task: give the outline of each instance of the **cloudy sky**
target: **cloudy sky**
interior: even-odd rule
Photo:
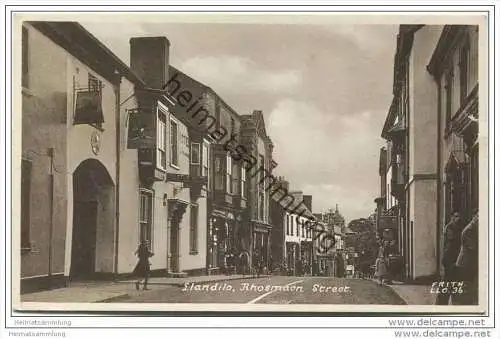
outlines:
[[[275,145],[274,157],[278,163],[275,174],[285,176],[289,181],[292,189],[313,195],[313,211],[319,212],[339,205],[340,212],[349,220],[360,217],[367,217],[375,208],[374,198],[379,194],[378,163],[378,152],[383,143],[380,134],[391,99],[394,54],[396,42],[397,25],[242,24],[216,23],[142,23],[138,22],[109,23],[83,22],[84,26],[129,65],[129,37],[165,35],[171,42],[170,63],[212,88],[239,113],[247,114],[256,108],[264,112],[267,131]]]

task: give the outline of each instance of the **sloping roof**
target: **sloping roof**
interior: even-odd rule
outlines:
[[[302,216],[306,217],[310,219],[316,219],[312,212],[307,208],[302,199],[297,199],[295,195],[289,192],[284,189],[273,190],[271,196],[274,201],[278,202],[283,209],[289,213],[302,214]]]
[[[222,99],[218,93],[209,86],[190,76],[186,74],[186,73],[171,65],[169,65],[169,68],[174,72],[182,74],[182,76],[190,80],[194,85],[198,87],[202,90],[209,92],[214,95],[217,99],[221,103],[230,111],[232,112],[237,119],[241,119],[241,115],[236,112],[227,102]]]

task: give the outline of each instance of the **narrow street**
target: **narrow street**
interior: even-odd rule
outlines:
[[[290,304],[379,304],[402,305],[406,303],[388,286],[380,286],[370,280],[323,277],[298,277],[274,276],[255,279],[245,279],[203,284],[188,284],[184,287],[178,286],[171,286],[151,291],[146,291],[139,295],[120,299],[112,302],[131,303],[237,303]]]

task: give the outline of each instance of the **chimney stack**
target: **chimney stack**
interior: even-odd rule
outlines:
[[[303,195],[303,202],[306,207],[312,212],[312,195]]]
[[[138,75],[146,84],[149,87],[155,89],[162,89],[169,80],[169,52],[170,42],[166,37],[160,36],[162,37],[138,37],[130,39],[130,62],[132,71]]]

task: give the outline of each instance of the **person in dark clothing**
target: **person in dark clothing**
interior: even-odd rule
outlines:
[[[149,241],[143,240],[139,245],[135,253],[138,258],[138,262],[133,272],[134,276],[139,277],[135,285],[138,291],[140,287],[141,280],[144,279],[144,283],[143,290],[148,290],[147,286],[150,269],[150,265],[149,258],[154,255],[149,249]]]
[[[460,219],[460,215],[458,212],[454,212],[451,217],[449,222],[445,226],[443,234],[443,245],[442,264],[444,269],[444,273],[442,280],[446,282],[460,281],[461,280],[457,273],[456,261],[460,250],[461,235],[462,229]],[[451,297],[452,303],[455,298],[450,289],[448,289],[449,293],[437,293],[436,305],[448,305]]]
[[[461,233],[461,246],[459,254],[456,261],[457,272],[462,279],[464,283],[463,293],[457,294],[454,300],[455,303],[461,305],[478,305],[478,215],[476,214],[471,220]]]

